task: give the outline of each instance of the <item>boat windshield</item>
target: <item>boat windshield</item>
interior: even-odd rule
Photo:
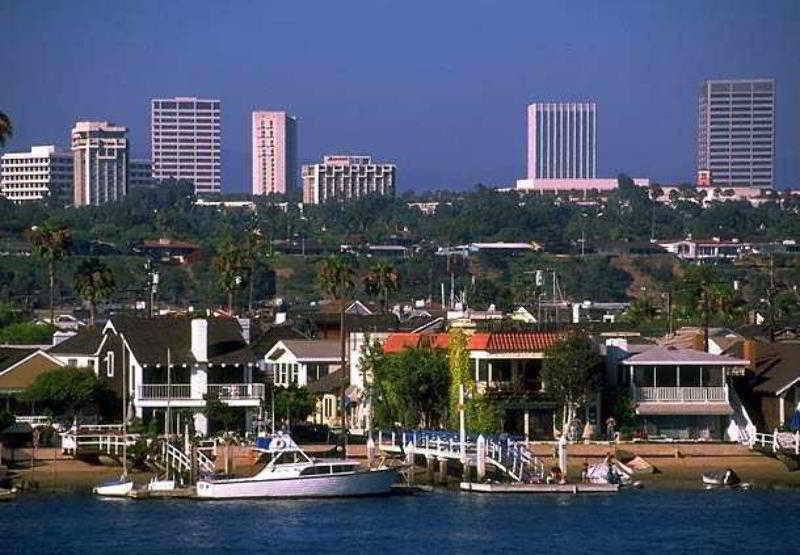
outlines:
[[[305,463],[310,462],[309,458],[305,454],[300,451],[293,450],[291,451],[284,451],[275,455],[271,463],[273,465],[292,464]]]

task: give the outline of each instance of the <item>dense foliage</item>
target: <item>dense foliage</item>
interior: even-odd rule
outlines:
[[[30,387],[23,392],[23,399],[36,405],[37,412],[43,409],[59,417],[72,418],[98,417],[114,420],[120,413],[119,400],[113,391],[97,378],[91,369],[67,367],[46,372],[37,376]]]

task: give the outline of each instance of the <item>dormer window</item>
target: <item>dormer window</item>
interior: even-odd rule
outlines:
[[[106,360],[106,369],[107,377],[112,378],[114,375],[114,352],[108,350]]]

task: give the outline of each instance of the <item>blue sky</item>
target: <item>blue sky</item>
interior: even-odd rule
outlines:
[[[700,82],[707,78],[775,77],[777,84],[777,125],[776,174],[779,186],[800,186],[800,1],[501,1],[235,1],[43,1],[0,0],[0,109],[12,115],[17,131],[5,150],[27,149],[30,144],[67,144],[70,126],[76,119],[103,118],[128,126],[133,157],[149,157],[149,99],[158,96],[209,96],[223,99],[223,181],[226,192],[250,190],[249,113],[252,109],[287,109],[299,118],[300,162],[314,162],[324,153],[370,153],[379,159],[397,162],[400,189],[465,188],[477,183],[510,185],[525,173],[525,105],[535,101],[595,100],[598,104],[598,174],[612,176],[622,171],[666,183],[694,179],[697,95]]]

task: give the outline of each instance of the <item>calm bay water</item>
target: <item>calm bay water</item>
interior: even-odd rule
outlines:
[[[585,553],[704,552],[774,552],[800,553],[794,513],[800,502],[799,491],[643,491],[626,491],[616,495],[485,495],[443,491],[411,497],[277,501],[104,500],[85,495],[30,495],[0,506],[0,553],[56,553],[165,552],[178,553],[204,551],[303,553],[310,552],[433,553],[568,552]]]

